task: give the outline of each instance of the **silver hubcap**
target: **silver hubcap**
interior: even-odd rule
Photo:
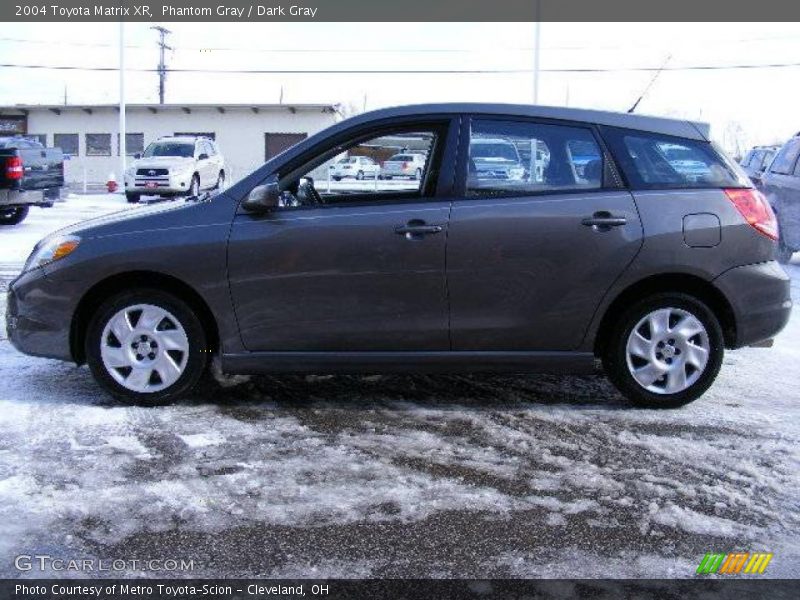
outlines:
[[[184,372],[189,356],[189,342],[183,326],[172,314],[160,307],[148,304],[137,304],[125,308],[116,313],[106,324],[101,339],[101,357],[106,370],[117,383],[130,390],[140,393],[151,393],[160,391],[174,384]]]
[[[663,308],[650,313],[640,320],[629,335],[626,350],[627,365],[630,373],[640,386],[651,392],[658,394],[675,394],[687,389],[699,379],[707,365],[710,351],[708,334],[701,321],[688,311],[677,308]]]

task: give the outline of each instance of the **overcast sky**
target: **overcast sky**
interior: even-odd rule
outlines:
[[[260,23],[190,24],[162,23],[173,31],[167,42],[176,49],[167,54],[168,66],[176,68],[252,69],[456,69],[533,69],[534,24],[528,23],[314,23],[292,24]],[[698,24],[636,23],[632,24],[544,23],[542,29],[539,103],[627,111],[647,85],[654,74],[619,69],[660,66],[667,60],[667,67],[750,65],[773,63],[800,63],[800,24]],[[290,74],[219,74],[173,73],[168,76],[166,102],[278,102],[283,87],[283,102],[345,103],[359,109],[428,101],[490,101],[530,103],[534,94],[531,72],[508,74]],[[713,135],[720,141],[740,125],[745,143],[777,143],[800,130],[797,91],[800,87],[800,67],[662,72],[636,112],[689,118],[711,122]],[[118,26],[114,24],[25,24],[0,28],[0,63],[117,67]],[[119,101],[117,73],[0,68],[0,104],[31,103],[63,103],[66,87],[69,103],[106,103]],[[126,24],[127,67],[154,68],[157,62],[156,33],[146,24]],[[157,74],[129,72],[126,85],[128,102],[157,102]],[[602,73],[554,73],[548,69],[618,69]]]

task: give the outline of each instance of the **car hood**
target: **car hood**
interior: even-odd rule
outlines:
[[[150,168],[163,168],[171,166],[180,166],[191,163],[195,160],[189,157],[165,156],[159,156],[140,159],[132,163],[132,168],[137,169],[141,168],[145,169]]]
[[[56,231],[51,235],[77,235],[84,239],[89,239],[102,236],[151,230],[170,226],[177,222],[189,222],[189,211],[202,209],[210,205],[210,201],[173,201],[151,205],[145,205],[135,208],[125,209],[80,222]]]

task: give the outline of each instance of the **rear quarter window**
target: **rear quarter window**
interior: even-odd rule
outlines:
[[[749,180],[740,168],[721,151],[709,142],[615,128],[604,128],[603,132],[631,187],[648,189],[659,188],[688,188],[749,187]]]
[[[770,172],[778,174],[788,175],[792,173],[796,162],[800,153],[800,138],[793,138],[786,143],[781,149],[773,161],[770,167]]]

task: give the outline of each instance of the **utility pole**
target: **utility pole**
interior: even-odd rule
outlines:
[[[533,64],[533,105],[538,104],[539,94],[540,49],[541,27],[541,0],[536,0],[535,13],[536,22],[535,23],[535,32]]]
[[[173,48],[167,45],[165,41],[166,36],[172,33],[171,31],[161,26],[153,26],[150,28],[159,32],[159,39],[158,44],[160,51],[160,58],[158,67],[159,79],[159,103],[164,105],[165,91],[166,68],[165,59],[165,50],[173,50]]]
[[[122,183],[120,187],[124,188],[127,149],[126,146],[126,112],[125,89],[125,33],[124,22],[120,20],[119,27],[119,139],[120,173],[118,181]]]

